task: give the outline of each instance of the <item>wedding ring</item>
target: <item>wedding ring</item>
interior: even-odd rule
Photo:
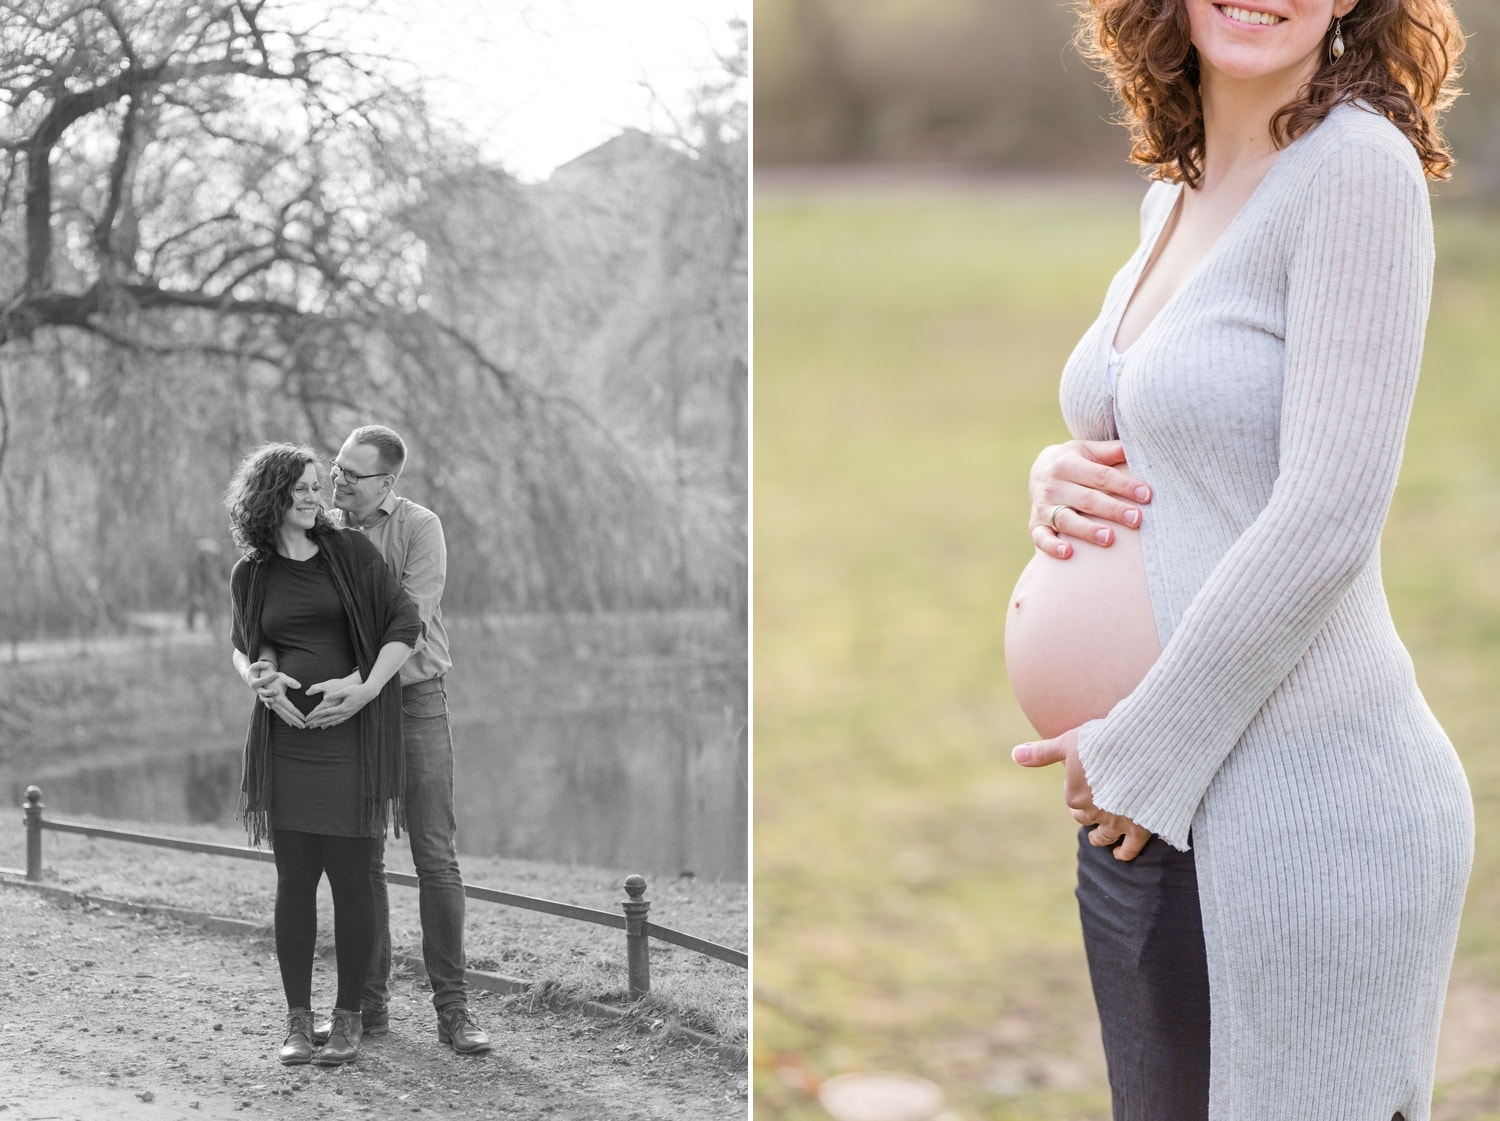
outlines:
[[[1047,521],[1048,526],[1054,531],[1059,530],[1056,519],[1060,511],[1065,510],[1073,510],[1073,508],[1064,504],[1058,504],[1052,508],[1051,512]]]
[[[1098,838],[1098,844],[1102,847],[1108,847],[1116,844],[1123,839],[1123,835],[1117,836],[1110,838],[1105,838],[1101,827],[1096,826],[1094,831]]]

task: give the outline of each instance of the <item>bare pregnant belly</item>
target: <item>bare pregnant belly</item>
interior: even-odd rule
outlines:
[[[1139,531],[1116,526],[1116,542],[1106,549],[1075,542],[1073,557],[1066,561],[1036,553],[1023,571],[1010,598],[1005,629],[1005,658],[1010,685],[1023,711],[1041,736],[1050,738],[1106,713],[1135,687],[1161,653],[1149,595]]]

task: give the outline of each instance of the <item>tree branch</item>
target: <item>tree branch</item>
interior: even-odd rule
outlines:
[[[0,347],[16,339],[29,338],[40,327],[71,327],[103,334],[98,317],[108,311],[105,289],[96,283],[83,293],[41,292],[25,293],[0,312]],[[108,297],[124,297],[137,310],[172,308],[204,310],[226,315],[267,316],[278,318],[304,317],[306,313],[292,304],[270,298],[242,299],[208,293],[176,291],[145,283],[125,283],[108,289]]]
[[[126,98],[126,111],[119,129],[117,150],[110,169],[108,193],[104,210],[96,224],[95,242],[101,261],[109,261],[114,255],[112,249],[117,241],[114,237],[116,224],[123,210],[128,213],[129,203],[124,196],[130,189],[128,171],[135,157],[139,104],[134,95]],[[128,248],[130,258],[134,258],[133,246]]]

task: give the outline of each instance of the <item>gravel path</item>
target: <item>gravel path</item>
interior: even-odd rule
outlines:
[[[0,886],[0,1121],[130,1121],[254,1116],[395,1118],[400,1117],[595,1119],[722,1121],[748,1115],[745,1065],[662,1037],[649,1022],[592,1020],[568,1011],[528,1011],[522,999],[473,992],[472,1004],[496,1045],[488,1057],[463,1057],[438,1044],[426,982],[393,977],[392,1034],[367,1041],[359,1061],[344,1068],[282,1067],[275,1060],[284,1013],[273,946],[265,939],[216,934],[160,916],[121,915],[98,907],[59,904],[10,884]],[[329,1001],[335,986],[331,962],[318,959],[314,993]]]

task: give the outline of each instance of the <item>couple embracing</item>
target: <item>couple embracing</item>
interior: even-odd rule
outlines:
[[[369,425],[352,432],[326,470],[338,522],[325,507],[324,469],[312,449],[288,444],[263,445],[240,463],[225,494],[234,538],[243,554],[231,573],[233,665],[257,698],[245,747],[241,810],[253,843],[270,840],[276,862],[275,945],[288,1009],[280,1063],[338,1065],[358,1057],[363,1036],[389,1032],[390,928],[383,855],[387,826],[408,833],[419,884],[424,959],[437,1011],[437,1039],[462,1054],[484,1054],[491,1042],[468,1007],[463,943],[464,891],[457,860],[453,803],[453,753],[443,677],[451,666],[440,604],[446,574],[446,546],[438,516],[394,492],[407,456],[401,436],[385,426]],[[333,896],[338,988],[330,1019],[317,1024],[311,995],[319,882],[326,873]]]

